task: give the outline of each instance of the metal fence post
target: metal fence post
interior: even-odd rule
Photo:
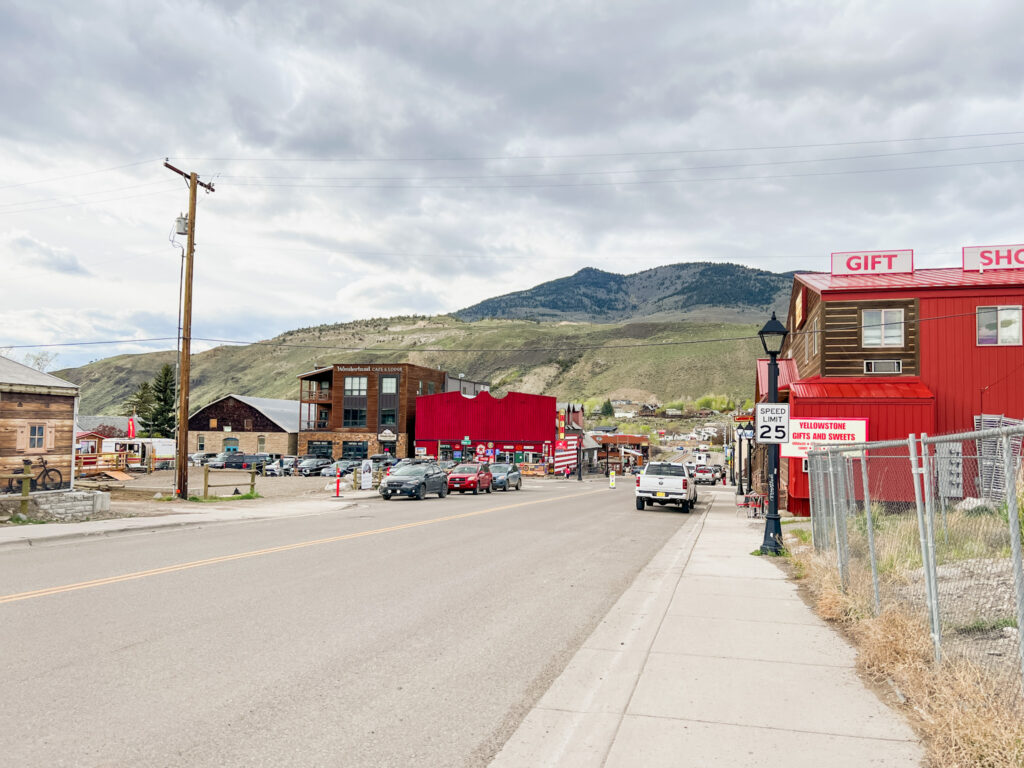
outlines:
[[[1021,668],[1021,679],[1022,693],[1024,693],[1024,562],[1022,562],[1022,549],[1020,521],[1016,485],[1017,473],[1009,436],[1005,433],[1002,437],[1002,442],[1007,491],[1007,507],[1010,533],[1012,561],[1014,577],[1016,602],[1018,651]]]
[[[874,613],[877,617],[880,612],[880,602],[879,579],[874,539],[873,521],[869,488],[868,455],[866,448],[861,451],[861,467],[863,490],[863,501],[866,520],[866,525],[873,587]]]
[[[838,569],[840,577],[841,588],[846,591],[848,582],[847,565],[844,555],[844,542],[839,530],[839,497],[834,459],[834,455],[831,451],[828,453],[829,469],[830,498],[836,544]]]
[[[930,569],[932,574],[933,594],[934,599],[931,609],[931,622],[933,631],[941,644],[941,619],[938,584],[937,563],[937,551],[935,533],[935,520],[932,464],[930,446],[926,441],[927,433],[922,433],[920,437],[921,453],[921,487],[923,492],[925,509],[925,532],[930,560]]]
[[[941,641],[935,630],[933,605],[935,605],[933,573],[931,567],[926,532],[925,515],[921,483],[923,472],[918,459],[916,435],[912,433],[908,438],[908,449],[910,460],[919,531],[919,535],[922,557],[922,568],[924,576],[927,606],[936,663],[941,662]]]
[[[823,493],[821,488],[820,477],[821,464],[819,455],[810,454],[808,458],[809,480],[811,488],[812,539],[812,543],[816,551],[821,551],[823,547],[823,537],[821,529]]]

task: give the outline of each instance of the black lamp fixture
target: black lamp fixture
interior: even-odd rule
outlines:
[[[785,339],[788,335],[788,331],[784,325],[777,320],[775,312],[773,312],[771,318],[758,333],[765,352],[773,357],[777,355],[781,352]]]

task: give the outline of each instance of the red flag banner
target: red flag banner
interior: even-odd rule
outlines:
[[[129,417],[128,423],[127,436],[129,438],[135,438],[136,436],[135,417]]]

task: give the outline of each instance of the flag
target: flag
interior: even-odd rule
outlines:
[[[135,414],[129,418],[127,432],[127,438],[136,438]]]

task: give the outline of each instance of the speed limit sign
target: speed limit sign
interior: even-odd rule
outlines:
[[[790,411],[788,403],[758,403],[755,409],[755,437],[758,443],[790,443]]]

